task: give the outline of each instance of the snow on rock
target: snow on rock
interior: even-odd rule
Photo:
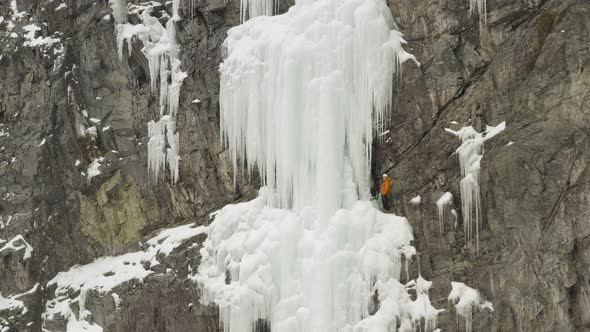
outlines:
[[[460,282],[451,282],[452,290],[448,297],[448,300],[453,303],[458,316],[460,316],[464,319],[466,332],[472,332],[473,310],[482,310],[487,309],[493,312],[493,308],[492,303],[483,299],[478,291]]]
[[[407,292],[411,289],[398,281],[403,268],[402,259],[408,260],[416,251],[410,244],[412,237],[411,227],[405,218],[380,212],[367,201],[357,201],[348,209],[339,209],[326,221],[311,207],[297,211],[268,207],[263,198],[267,189],[262,188],[260,197],[248,202],[225,206],[217,215],[207,231],[208,237],[201,250],[202,261],[194,278],[204,291],[201,299],[204,304],[215,303],[220,309],[220,318],[226,331],[250,332],[258,319],[266,319],[274,331],[387,331],[399,324],[411,328],[417,326],[423,317],[434,327],[438,310],[433,308],[427,298],[427,287],[421,282],[417,288],[418,298],[413,302]],[[379,298],[379,307],[375,315],[369,315],[371,300],[376,291]]]
[[[26,15],[27,13],[25,11],[19,12],[17,6],[17,0],[11,0],[10,5],[12,13],[11,18],[12,21],[16,21],[27,16]]]
[[[410,200],[410,204],[415,205],[417,205],[421,204],[421,197],[422,196],[418,195],[417,196],[413,198]]]
[[[394,22],[389,9],[383,0],[338,0],[304,1],[300,0],[283,15],[257,17],[229,30],[224,45],[227,56],[221,65],[220,114],[222,137],[227,142],[234,167],[245,166],[251,171],[257,166],[264,184],[274,193],[269,196],[273,206],[296,209],[312,205],[328,214],[355,200],[344,195],[351,186],[357,188],[357,196],[363,199],[369,198],[370,155],[373,136],[373,124],[383,123],[391,105],[394,77],[401,63],[414,57],[403,50],[402,46],[405,42],[399,32],[393,30]]]
[[[43,317],[43,321],[52,320],[62,316],[67,322],[67,332],[88,331],[103,331],[102,327],[94,323],[87,321],[91,314],[85,307],[86,294],[91,290],[95,290],[101,293],[107,293],[123,283],[133,280],[141,281],[154,272],[144,268],[142,263],[147,261],[154,265],[160,264],[157,259],[158,254],[168,255],[185,241],[204,232],[204,227],[195,227],[189,225],[163,230],[155,237],[147,242],[147,250],[125,254],[120,256],[102,257],[87,265],[75,265],[67,271],[58,273],[46,286],[55,288],[54,297],[47,301]],[[111,294],[116,305],[121,302],[116,293]],[[79,294],[73,298],[71,294]],[[73,312],[75,308],[79,312]]]
[[[1,293],[0,294],[0,312],[5,311],[11,311],[15,309],[20,309],[25,307],[23,302],[15,299],[11,297],[5,298],[3,297]]]
[[[31,289],[23,293],[10,295],[6,297],[0,292],[0,310],[1,316],[7,317],[10,316],[23,315],[27,313],[28,309],[23,301],[18,299],[22,297],[28,295],[33,294],[37,291],[39,284],[35,284]],[[5,325],[6,321],[3,320],[3,317],[0,317],[0,331],[10,331],[10,325]]]
[[[464,222],[464,231],[467,243],[471,245],[474,228],[476,235],[476,251],[478,250],[479,244],[479,231],[481,220],[481,211],[479,179],[480,163],[483,156],[483,143],[500,133],[505,129],[505,121],[494,127],[488,126],[484,132],[478,133],[472,126],[464,127],[457,131],[445,128],[446,131],[451,133],[458,137],[462,142],[461,146],[455,151],[459,159],[461,170],[462,179],[460,183],[461,191],[462,210]]]
[[[18,235],[14,237],[0,248],[0,255],[2,255],[6,252],[14,252],[24,250],[23,260],[27,260],[32,256],[33,248],[23,237],[22,235]],[[2,241],[1,244],[7,241]]]
[[[22,44],[25,46],[34,47],[41,46],[46,48],[51,47],[53,44],[61,42],[59,38],[49,37],[35,37],[37,31],[42,30],[36,24],[30,24],[23,27],[23,29],[26,33],[24,34],[25,42]]]
[[[449,206],[452,204],[452,200],[453,196],[450,192],[445,192],[439,199],[436,203],[437,207],[438,216],[440,233],[442,234],[444,230],[444,210],[445,206]]]
[[[127,23],[128,8],[125,0],[111,0],[111,6],[116,25],[117,39],[119,57],[122,61],[123,53],[123,47],[126,41],[129,54],[131,54],[133,37],[139,39],[143,45],[142,52],[148,61],[151,89],[156,90],[159,85],[160,103],[160,120],[148,122],[148,168],[152,179],[157,180],[160,170],[167,165],[170,172],[171,180],[174,184],[178,180],[180,156],[179,158],[178,134],[176,130],[176,116],[178,109],[181,85],[187,74],[180,70],[181,62],[178,55],[178,46],[176,40],[176,33],[175,22],[180,19],[178,12],[180,0],[172,0],[173,16],[168,19],[164,26],[152,13],[155,7],[162,4],[154,1],[143,3],[139,5],[130,5],[133,9],[131,13],[138,15],[141,23],[137,24]]]
[[[89,166],[88,167],[86,172],[86,176],[89,183],[90,182],[92,178],[96,176],[101,174],[101,172],[99,168],[104,160],[104,157],[99,157],[94,159],[93,159]]]

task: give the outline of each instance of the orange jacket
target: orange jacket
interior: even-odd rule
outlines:
[[[383,195],[388,195],[391,189],[391,178],[388,177],[384,179],[381,185],[380,192]]]

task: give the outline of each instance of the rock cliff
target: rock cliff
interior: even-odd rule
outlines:
[[[188,74],[182,85],[177,123],[181,161],[179,182],[173,183],[165,171],[157,181],[148,176],[148,123],[159,115],[159,94],[150,88],[150,67],[137,40],[119,61],[114,19],[108,1],[68,0],[13,0],[0,3],[0,43],[0,197],[0,331],[65,331],[72,322],[84,321],[102,326],[105,331],[218,331],[217,309],[199,305],[199,290],[187,277],[199,263],[199,246],[205,235],[182,228],[188,234],[167,250],[160,230],[186,224],[207,225],[210,214],[226,204],[255,197],[258,178],[238,173],[235,191],[231,161],[219,138],[219,65],[223,56],[222,43],[229,28],[240,23],[239,0],[180,1],[180,20],[175,22],[182,70]],[[439,325],[445,332],[465,329],[446,301],[451,281],[460,281],[480,290],[496,311],[475,314],[474,331],[582,331],[590,329],[590,5],[586,0],[488,0],[486,21],[469,12],[469,1],[388,0],[388,4],[408,43],[406,49],[416,56],[421,65],[406,63],[396,83],[395,100],[389,121],[374,148],[373,174],[376,183],[383,172],[393,177],[393,210],[411,220],[420,258],[411,264],[411,273],[434,281],[430,296],[435,306],[448,309],[439,317]],[[446,130],[472,125],[478,132],[505,121],[507,129],[485,143],[479,178],[482,220],[477,251],[464,240],[460,165],[455,151],[462,142]],[[130,279],[103,293],[74,287],[62,289],[54,281],[58,273],[103,257],[126,257],[119,262],[146,272],[142,282]],[[436,202],[447,191],[454,197],[444,210],[441,230]],[[171,4],[156,6],[162,21],[171,11]],[[51,313],[63,303],[73,318]],[[104,271],[96,277],[117,278],[115,271]],[[293,1],[280,0],[280,11],[285,12]],[[422,202],[413,205],[410,200],[419,195]]]

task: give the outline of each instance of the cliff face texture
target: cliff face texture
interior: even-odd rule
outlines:
[[[182,1],[176,26],[182,70],[188,74],[181,89],[177,126],[180,139],[180,180],[174,184],[165,171],[157,181],[149,177],[147,164],[148,122],[159,118],[159,92],[150,88],[149,68],[138,41],[132,42],[132,51],[119,60],[112,11],[106,1],[68,0],[62,5],[58,1],[16,0],[1,3],[0,45],[0,331],[65,331],[81,321],[102,326],[105,331],[218,331],[217,309],[200,305],[197,286],[187,278],[199,264],[199,246],[205,235],[190,231],[168,251],[162,249],[147,258],[121,258],[123,266],[135,266],[149,273],[141,283],[130,279],[102,292],[77,287],[63,288],[51,280],[76,264],[85,265],[100,257],[146,252],[165,244],[165,240],[148,241],[162,229],[190,223],[206,225],[210,213],[229,203],[254,197],[258,180],[239,175],[235,192],[232,166],[219,138],[218,67],[223,55],[221,45],[228,29],[239,23],[239,1],[229,0]],[[393,178],[392,208],[412,223],[420,258],[411,264],[412,277],[419,272],[434,284],[429,296],[436,307],[449,309],[439,316],[439,326],[446,331],[460,331],[465,328],[446,301],[451,281],[460,281],[478,289],[493,304],[495,311],[474,314],[474,331],[584,331],[590,328],[590,4],[585,0],[488,0],[486,22],[469,13],[469,1],[388,0],[388,4],[408,43],[407,48],[422,64],[405,63],[399,80],[387,134],[374,146],[374,178],[385,172]],[[484,143],[480,174],[481,220],[478,251],[465,240],[458,157],[454,153],[462,141],[445,130],[471,125],[479,131],[506,121],[506,130]],[[454,197],[443,209],[443,226],[441,230],[436,202],[447,191]],[[159,5],[161,19],[171,12],[171,5]],[[117,276],[113,271],[101,271],[96,278]],[[280,10],[285,11],[293,2],[281,1]],[[91,172],[98,159],[101,165],[98,174]],[[409,203],[417,195],[422,196],[419,204]]]

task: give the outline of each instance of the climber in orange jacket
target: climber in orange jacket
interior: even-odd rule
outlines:
[[[392,180],[388,176],[387,174],[383,174],[383,179],[380,190],[380,198],[382,206],[385,211],[389,210],[389,194],[391,190],[392,185],[391,184]]]

